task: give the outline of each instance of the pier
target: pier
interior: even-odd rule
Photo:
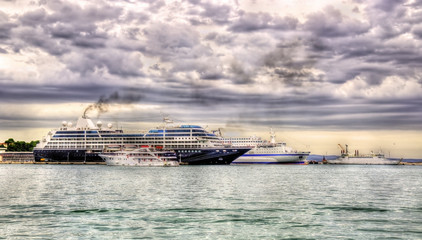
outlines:
[[[106,165],[106,163],[104,162],[39,162],[31,161],[33,162],[27,161],[0,161],[0,164],[28,164],[47,165]]]
[[[107,163],[103,162],[52,162],[54,161],[48,162],[50,161],[35,162],[33,152],[1,152],[0,155],[0,164],[31,164],[52,165],[104,165]]]
[[[1,152],[0,155],[0,163],[7,163],[11,162],[16,163],[31,163],[35,162],[34,156],[32,152]]]

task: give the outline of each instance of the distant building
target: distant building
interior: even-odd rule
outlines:
[[[0,147],[0,153],[5,152],[6,152],[7,148],[5,147]],[[1,145],[1,144],[0,143],[0,145]]]

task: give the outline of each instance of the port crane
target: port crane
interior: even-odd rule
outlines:
[[[344,149],[344,147],[340,144],[337,145],[341,148],[342,152],[342,154],[348,154],[348,146],[346,143],[346,149]]]

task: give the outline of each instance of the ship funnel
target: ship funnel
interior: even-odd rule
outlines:
[[[275,133],[272,128],[270,130],[271,144],[275,144],[276,142],[276,137]]]

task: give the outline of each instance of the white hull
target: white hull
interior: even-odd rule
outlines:
[[[224,141],[236,146],[240,146],[243,144],[251,144],[255,147],[232,162],[232,164],[306,164],[306,158],[309,156],[310,152],[305,152],[297,151],[292,148],[288,146],[283,142],[276,142],[275,133],[271,130],[271,140],[269,143],[264,141],[257,137],[243,138],[226,138]]]
[[[303,154],[246,154],[240,157],[231,163],[235,164],[286,164],[290,163],[295,164],[303,164],[306,162],[306,158],[310,154],[307,153]]]
[[[400,158],[399,160],[395,160],[387,159],[383,157],[374,156],[372,157],[341,157],[334,160],[327,160],[328,165],[329,164],[340,164],[361,165],[396,165],[400,163],[401,162]]]
[[[156,151],[155,148],[141,148],[131,151],[121,151],[117,152],[105,153],[98,155],[110,166],[126,166],[149,167],[166,167],[179,166],[179,162],[176,159],[174,152],[166,151]]]
[[[180,164],[176,161],[170,161],[154,160],[144,161],[140,160],[136,160],[132,158],[124,158],[120,159],[115,157],[103,157],[107,165],[112,166],[126,166],[147,167],[176,167]]]

